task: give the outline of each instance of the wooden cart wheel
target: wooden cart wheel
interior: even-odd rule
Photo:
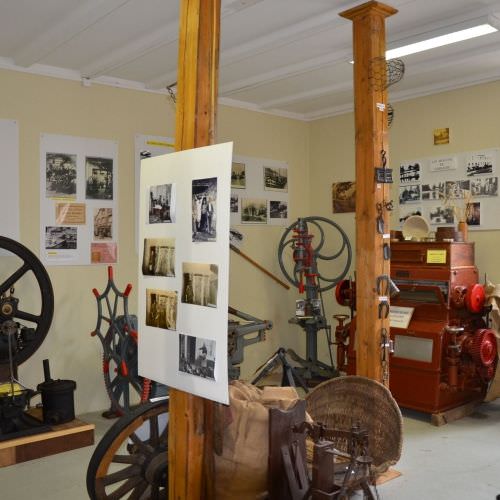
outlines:
[[[124,498],[132,500],[156,500],[168,498],[168,399],[159,402],[142,405],[132,412],[120,418],[105,434],[94,451],[87,470],[87,490],[91,500],[118,500]]]

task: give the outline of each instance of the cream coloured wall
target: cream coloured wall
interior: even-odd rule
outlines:
[[[166,96],[96,85],[86,88],[75,82],[8,71],[0,71],[0,118],[18,120],[20,133],[21,242],[37,253],[39,249],[39,145],[41,133],[61,134],[117,140],[119,144],[118,162],[119,168],[119,262],[115,267],[115,279],[122,290],[129,281],[136,286],[137,259],[134,241],[134,136],[138,134],[174,136],[175,109]],[[43,379],[42,360],[49,357],[53,377],[77,380],[76,411],[80,413],[107,408],[109,404],[104,388],[101,363],[102,352],[100,342],[88,334],[95,327],[96,306],[92,288],[104,289],[106,277],[106,266],[50,266],[48,270],[55,292],[55,312],[52,326],[43,344],[29,360],[20,366],[20,377],[25,384],[33,387]],[[292,217],[308,213],[308,125],[297,121],[246,111],[221,107],[219,111],[219,127],[218,142],[234,141],[236,154],[283,160],[289,163],[291,183]],[[286,338],[285,344],[296,348],[302,346],[299,333],[287,324],[287,319],[293,315],[295,292],[288,292],[233,253],[230,283],[230,305],[259,317],[272,320],[275,326],[265,343],[250,347],[245,354],[244,375],[249,375],[281,345],[278,337]],[[279,275],[279,270],[275,256],[281,228],[247,226],[241,229],[246,236],[242,249],[263,265]],[[136,312],[136,297],[132,291],[129,311]]]
[[[500,81],[429,96],[394,103],[395,117],[389,136],[389,165],[394,168],[394,176],[397,180],[399,162],[432,156],[478,150],[485,148],[500,147]],[[331,199],[331,182],[354,180],[355,151],[354,146],[354,120],[352,113],[310,123],[310,171],[311,179],[310,202],[311,212],[330,217],[344,228],[351,237],[351,243],[355,246],[354,214],[332,214]],[[498,257],[498,248],[500,244],[500,231],[469,231],[469,240],[476,243],[476,261],[481,277],[486,273],[493,282],[500,283],[500,269]],[[449,145],[433,146],[433,129],[449,126],[451,139]],[[328,315],[347,312],[347,308],[339,307],[331,297],[327,302]],[[326,345],[320,354],[326,357]],[[393,199],[398,196],[394,188]]]

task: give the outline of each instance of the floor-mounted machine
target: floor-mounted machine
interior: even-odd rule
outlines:
[[[391,279],[400,291],[391,298],[390,315],[390,337],[381,340],[385,347],[391,346],[393,351],[390,357],[390,389],[400,406],[434,414],[473,402],[483,400],[497,366],[497,347],[495,334],[488,326],[484,289],[479,282],[478,271],[474,261],[474,243],[462,242],[423,242],[397,241],[391,243]],[[336,330],[336,338],[339,369],[351,374],[356,374],[356,316],[348,323],[345,316],[338,315],[339,323]],[[337,285],[336,296],[338,302],[355,310],[355,283],[344,281]],[[382,294],[389,295],[391,280],[386,279],[386,290],[381,290]]]

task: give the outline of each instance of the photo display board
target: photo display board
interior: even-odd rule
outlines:
[[[79,265],[116,263],[118,256],[118,163],[118,145],[116,141],[58,135],[41,134],[40,150],[40,259],[44,265]]]
[[[288,164],[282,161],[264,159],[235,155],[232,162],[231,181],[231,225],[242,225],[251,224],[279,226],[289,226],[288,212],[289,188]]]
[[[410,215],[421,215],[426,218],[434,232],[439,226],[456,226],[465,214],[470,230],[483,230],[500,229],[498,185],[499,174],[498,170],[499,148],[478,151],[405,161],[400,164],[398,196],[399,200],[399,222],[401,226]]]
[[[14,120],[0,120],[0,148],[2,159],[0,167],[2,182],[0,182],[0,210],[3,215],[0,224],[0,235],[19,241],[20,237],[19,218],[20,209],[19,176],[19,140],[18,123]]]
[[[140,176],[138,314],[139,347],[138,351],[139,375],[208,399],[228,404],[227,326],[228,318],[229,233],[232,143],[218,145],[167,154],[142,160]]]

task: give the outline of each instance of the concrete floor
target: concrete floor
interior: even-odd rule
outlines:
[[[432,427],[427,416],[413,412],[404,411],[404,438],[402,459],[395,467],[403,475],[378,487],[379,498],[386,500],[494,500],[500,492],[500,399],[496,402],[482,405],[473,415],[441,427]],[[86,470],[94,447],[88,447],[0,469],[0,500],[84,500],[88,498],[85,483]],[[95,414],[81,415],[81,420],[96,424],[96,443],[113,421],[108,421]]]

